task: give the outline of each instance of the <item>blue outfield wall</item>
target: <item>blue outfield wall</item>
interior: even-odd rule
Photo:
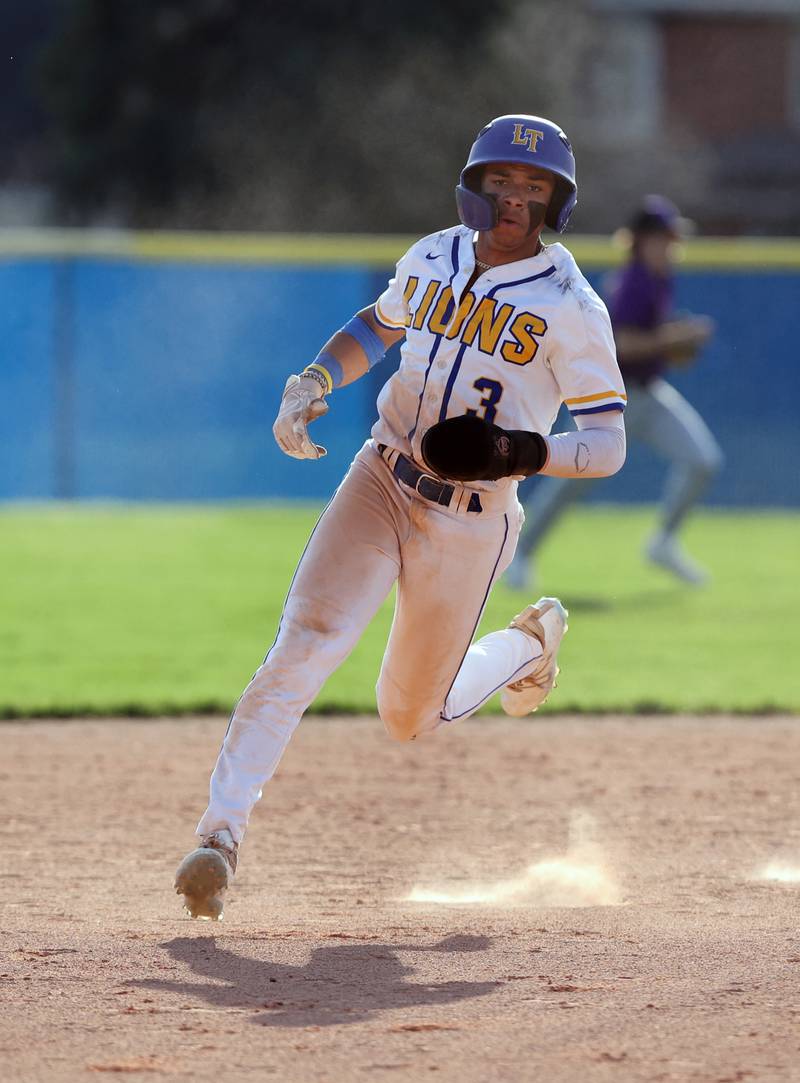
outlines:
[[[317,463],[296,462],[280,454],[270,429],[285,377],[313,358],[323,341],[355,311],[376,298],[392,269],[386,257],[321,264],[238,262],[235,255],[204,260],[66,252],[18,253],[0,253],[0,333],[5,350],[0,373],[0,420],[4,436],[0,467],[0,499],[105,498],[128,500],[323,499],[329,496],[374,421],[376,393],[398,362],[397,349],[364,379],[332,396],[330,414],[313,425],[314,438],[328,448],[329,456]],[[688,267],[679,278],[678,307],[714,316],[719,333],[694,367],[673,371],[672,380],[706,418],[726,452],[726,467],[706,499],[711,505],[800,505],[800,435],[794,412],[799,399],[800,264],[766,271],[757,266]],[[664,467],[646,450],[632,443],[624,471],[595,490],[591,498],[624,501],[654,500],[663,480]],[[601,284],[603,267],[595,265],[588,273],[595,286]]]

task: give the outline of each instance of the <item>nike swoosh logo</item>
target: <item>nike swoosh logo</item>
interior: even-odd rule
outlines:
[[[429,253],[427,254],[426,255],[426,259],[431,260],[441,258],[441,254],[433,254]]]

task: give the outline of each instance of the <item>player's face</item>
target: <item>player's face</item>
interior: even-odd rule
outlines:
[[[540,233],[543,227],[544,212],[554,192],[555,178],[549,171],[531,166],[525,166],[513,163],[497,163],[489,166],[484,170],[480,190],[496,200],[498,211],[498,224],[488,233],[491,247],[515,254],[519,259],[532,254],[538,249]]]
[[[636,242],[638,256],[653,272],[665,274],[670,268],[676,257],[678,247],[677,238],[673,233],[665,231],[640,234]]]

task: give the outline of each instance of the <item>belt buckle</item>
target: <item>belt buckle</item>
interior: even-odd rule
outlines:
[[[445,483],[431,474],[422,472],[416,480],[414,487],[415,492],[416,492],[425,499],[437,500],[441,494]],[[437,488],[437,492],[435,497],[427,496],[420,488],[421,484],[426,481],[434,484]]]

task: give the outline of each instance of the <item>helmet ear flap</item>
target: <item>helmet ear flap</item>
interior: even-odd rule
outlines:
[[[455,190],[456,200],[459,217],[462,223],[469,228],[478,231],[492,230],[497,223],[498,215],[496,203],[490,196],[474,191],[462,184],[458,184]]]
[[[568,184],[559,178],[554,192],[550,200],[545,220],[546,225],[559,234],[565,230],[577,202],[577,192]]]

